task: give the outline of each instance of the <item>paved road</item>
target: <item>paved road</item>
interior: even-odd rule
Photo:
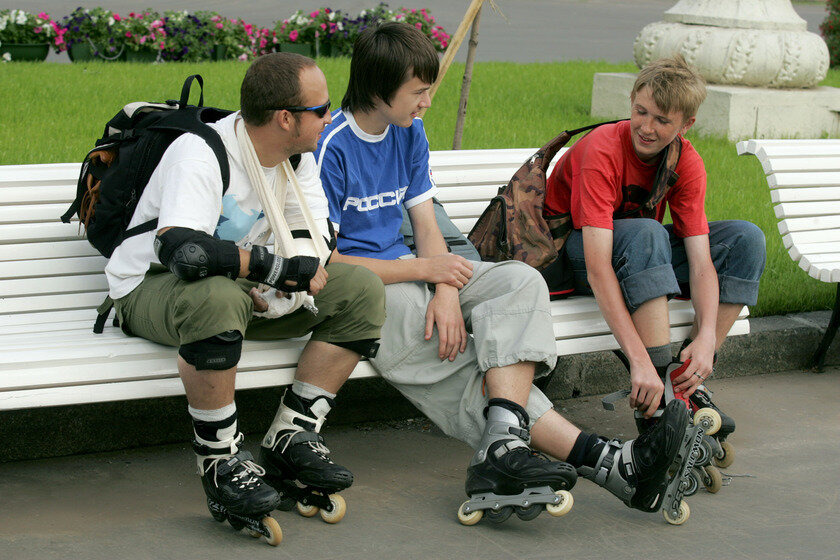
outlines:
[[[660,20],[663,12],[676,4],[675,0],[495,0],[505,17],[485,8],[482,14],[480,39],[477,59],[483,61],[513,61],[517,62],[556,61],[582,59],[616,62],[631,61],[633,41],[640,30],[649,23]],[[100,5],[121,13],[146,7],[157,9],[213,10],[232,17],[241,17],[255,24],[270,26],[275,21],[289,16],[297,9],[313,10],[325,5],[354,15],[377,4],[377,0],[253,0],[239,4],[223,0],[99,0],[88,5]],[[450,34],[454,34],[469,4],[467,0],[429,0],[401,1],[391,0],[391,8],[402,6],[428,8]],[[55,16],[67,15],[79,2],[63,2],[56,0],[0,0],[0,8],[12,7],[33,11],[45,10]],[[808,30],[818,32],[819,23],[825,18],[825,6],[817,3],[795,4],[795,9],[808,23]],[[49,60],[67,60],[66,55],[51,55]],[[465,60],[466,46],[462,46],[458,59]]]
[[[660,516],[630,510],[589,481],[581,480],[573,490],[576,505],[566,517],[556,519],[544,514],[529,523],[513,518],[501,525],[460,526],[454,515],[463,498],[464,471],[472,453],[465,445],[440,434],[422,422],[326,429],[325,436],[334,456],[356,472],[356,483],[343,493],[349,505],[346,519],[334,526],[286,512],[275,512],[286,538],[276,549],[213,522],[206,510],[191,451],[184,444],[0,465],[0,559],[53,560],[238,558],[375,560],[382,559],[534,559],[673,558],[769,560],[837,559],[840,548],[840,419],[836,396],[840,381],[840,369],[834,368],[824,375],[799,372],[718,380],[716,402],[735,417],[739,427],[730,440],[737,449],[737,460],[725,471],[736,476],[714,496],[702,491],[690,499],[691,517],[683,527],[667,526]],[[634,430],[630,414],[603,412],[596,397],[558,402],[557,409],[584,428],[617,437],[632,437]],[[251,449],[260,436],[249,437]]]

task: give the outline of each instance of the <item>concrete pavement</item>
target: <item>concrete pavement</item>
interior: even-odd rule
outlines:
[[[356,483],[344,493],[349,509],[345,520],[334,526],[286,512],[274,512],[286,536],[276,549],[211,520],[205,506],[191,451],[183,444],[90,455],[0,464],[0,558],[19,560],[207,558],[393,559],[461,558],[466,559],[607,558],[676,557],[738,559],[837,559],[840,553],[840,420],[836,396],[840,383],[840,368],[820,375],[798,371],[715,381],[716,402],[735,417],[739,427],[730,440],[737,449],[737,460],[726,471],[734,478],[714,496],[702,490],[689,500],[693,515],[683,527],[667,526],[660,516],[630,510],[588,481],[581,480],[574,489],[575,506],[566,517],[556,519],[544,514],[529,523],[513,518],[501,525],[460,526],[454,512],[464,499],[463,480],[471,452],[464,444],[444,436],[421,420],[327,428],[325,436],[334,456],[356,472]],[[627,439],[635,433],[628,409],[614,414],[601,409],[598,397],[559,401],[556,408],[584,429]],[[248,447],[256,448],[256,437],[251,437]]]

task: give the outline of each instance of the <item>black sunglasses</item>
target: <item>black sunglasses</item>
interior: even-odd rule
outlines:
[[[292,112],[300,112],[311,111],[319,118],[323,118],[329,110],[331,104],[331,100],[322,105],[309,107],[301,106],[293,106],[271,107],[267,110],[284,110]]]

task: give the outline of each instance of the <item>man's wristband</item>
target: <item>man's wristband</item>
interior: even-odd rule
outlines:
[[[278,285],[281,278],[285,276],[287,265],[287,260],[281,257],[271,254],[265,246],[254,245],[251,251],[251,256],[249,266],[249,274],[246,279],[263,283],[282,289],[282,286]]]

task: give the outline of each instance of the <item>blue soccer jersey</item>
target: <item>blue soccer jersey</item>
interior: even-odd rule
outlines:
[[[401,204],[408,209],[434,196],[437,191],[429,165],[429,146],[421,118],[414,119],[412,126],[407,128],[389,125],[381,135],[370,135],[359,128],[351,114],[338,110],[333,116],[333,121],[323,132],[315,153],[319,172],[329,204],[330,218],[337,230],[338,251],[343,254],[388,260],[392,260],[411,253],[399,232],[402,222]]]

